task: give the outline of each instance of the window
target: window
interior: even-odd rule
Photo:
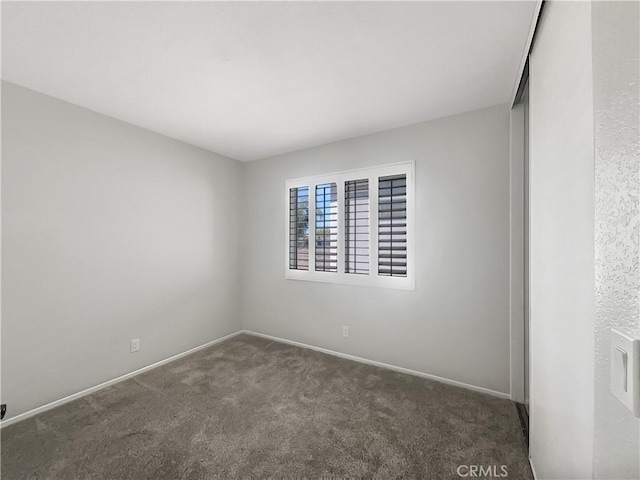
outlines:
[[[379,179],[378,206],[378,216],[379,220],[378,227],[378,274],[389,276],[406,276],[407,272],[407,228],[406,175],[385,176]]]
[[[316,242],[315,253],[315,271],[333,272],[337,272],[337,253],[338,249],[337,242],[337,217],[338,213],[337,198],[337,190],[336,183],[329,183],[316,186],[316,219],[315,223],[316,227],[315,242]]]
[[[290,188],[290,201],[289,236],[289,268],[297,270],[308,270],[309,264],[309,207],[308,187]]]
[[[355,274],[369,274],[369,186],[368,179],[361,179],[359,180],[351,180],[345,182],[345,272]]]
[[[286,278],[313,281],[408,289],[414,289],[413,242],[413,162],[289,180],[285,183],[288,199],[287,212],[287,249]]]

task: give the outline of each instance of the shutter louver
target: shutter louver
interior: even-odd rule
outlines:
[[[309,187],[299,187],[290,189],[289,224],[289,268],[297,270],[309,270]]]
[[[390,276],[407,277],[407,189],[406,174],[379,177],[378,205],[378,273],[382,276]]]
[[[345,181],[345,272],[355,274],[369,274],[369,183],[368,179]]]
[[[337,272],[338,254],[337,221],[338,223],[337,188],[336,183],[329,183],[316,186],[316,224],[315,247],[315,263],[316,271],[331,272]]]

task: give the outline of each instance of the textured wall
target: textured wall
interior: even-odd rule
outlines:
[[[640,335],[640,272],[639,265],[640,211],[639,200],[640,166],[639,87],[640,83],[639,34],[639,4],[635,2],[593,2],[592,8],[594,101],[595,153],[595,265],[596,287],[595,334],[595,415],[594,478],[636,479],[640,477],[639,421],[610,393],[610,328],[616,327],[636,336]]]

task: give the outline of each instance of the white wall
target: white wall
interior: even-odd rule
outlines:
[[[538,477],[542,479],[591,479],[593,450],[594,328],[594,179],[591,32],[591,5],[587,2],[546,2],[530,60],[530,310],[530,386],[530,456]]]
[[[592,8],[595,150],[595,268],[596,290],[595,331],[595,419],[594,478],[640,479],[640,421],[610,392],[610,328],[615,327],[640,338],[640,251],[639,247],[640,227],[640,97],[639,93],[640,77],[640,8],[638,2],[593,2]]]
[[[241,168],[239,163],[9,83],[2,83],[2,372],[2,401],[8,404],[8,418],[241,329],[241,256],[238,248]],[[129,354],[129,339],[141,338],[141,352]]]
[[[246,165],[244,175],[244,251],[245,255],[244,288],[244,327],[248,329],[435,375],[504,393],[509,393],[509,108],[502,105],[262,160]],[[408,291],[285,280],[283,264],[285,179],[404,161],[415,160],[416,198],[416,290]],[[350,325],[350,339],[342,338],[342,325]]]

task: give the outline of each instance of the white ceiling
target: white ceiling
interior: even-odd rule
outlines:
[[[239,160],[247,161],[509,101],[534,10],[534,2],[473,2],[284,2],[280,3],[218,2],[2,2],[2,78],[24,86]]]

